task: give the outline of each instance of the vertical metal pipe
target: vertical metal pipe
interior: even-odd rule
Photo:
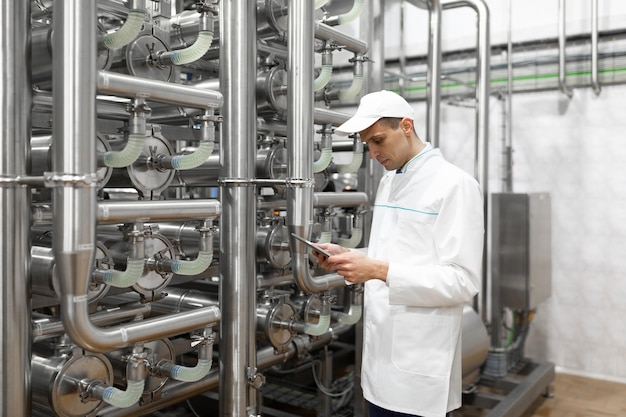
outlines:
[[[508,0],[508,19],[507,42],[507,84],[506,107],[504,122],[506,130],[505,135],[504,160],[505,158],[504,167],[505,171],[504,180],[504,192],[512,192],[513,185],[512,158],[513,147],[512,144],[513,140],[512,135],[512,109],[513,87],[513,58],[512,35],[512,4],[513,0]]]
[[[427,64],[428,68],[427,75],[427,116],[426,139],[429,142],[435,147],[439,147],[439,124],[441,84],[441,6],[440,0],[430,0],[429,5],[429,43]]]
[[[288,177],[292,179],[292,183],[287,189],[287,223],[289,232],[302,236],[309,237],[310,227],[313,220],[312,200],[313,196],[313,139],[314,127],[313,110],[314,106],[313,83],[314,52],[312,47],[314,39],[314,0],[290,0],[289,5],[288,28],[288,77],[287,98],[289,111],[287,118],[288,144]],[[301,287],[306,285],[305,279],[308,278],[308,255],[304,246],[292,238],[292,262],[294,273]]]
[[[601,87],[599,82],[598,71],[598,35],[599,37],[598,28],[598,0],[592,0],[592,52],[591,56],[592,64],[592,86],[595,94],[599,95],[601,91]]]
[[[484,195],[485,235],[488,236],[489,215],[488,210],[489,189],[488,178],[488,152],[489,112],[490,84],[490,20],[488,8],[484,0],[443,0],[443,5],[445,9],[460,7],[471,7],[477,12],[478,18],[477,55],[478,66],[477,70],[476,93],[477,106],[475,127],[476,131],[475,160],[474,172],[475,178],[479,181]],[[490,288],[488,266],[488,252],[485,249],[483,259],[483,287],[478,296],[478,311],[486,322],[490,308],[488,294]]]
[[[573,98],[573,91],[566,85],[566,15],[565,0],[559,0],[559,22],[558,26],[559,30],[558,38],[559,60],[559,89],[569,98]]]
[[[385,53],[384,36],[385,32],[384,28],[385,12],[383,0],[366,0],[361,16],[360,25],[360,36],[369,46],[369,55],[371,59],[366,64],[366,75],[364,78],[363,92],[367,93],[384,89],[384,73]],[[370,204],[373,205],[380,179],[384,174],[384,167],[376,161],[366,158],[365,169],[359,171],[358,183],[363,185],[362,191],[366,192],[370,197]],[[371,219],[372,221],[372,212],[370,209],[366,215],[366,228],[364,234],[364,240],[366,246],[369,241]]]
[[[439,124],[441,85],[441,22],[442,0],[407,0],[414,6],[420,8],[428,7],[429,15],[429,35],[427,65],[427,80],[426,101],[427,103],[426,116],[427,123],[426,128],[426,141],[431,143],[435,147],[439,147]]]
[[[30,224],[28,191],[25,187],[7,183],[0,184],[0,249],[1,299],[0,318],[2,325],[0,336],[0,370],[1,375],[0,390],[0,415],[26,417],[31,415],[30,400],[31,394],[30,367],[30,325],[29,272],[30,254],[28,233]],[[30,128],[31,86],[27,57],[30,57],[30,2],[4,2],[0,6],[0,63],[3,73],[0,89],[0,113],[2,120],[0,127],[0,177],[8,179],[26,175]]]
[[[95,108],[96,86],[96,58],[94,54],[97,44],[93,23],[96,18],[95,2],[77,2],[69,0],[55,1],[54,20],[53,95],[53,170],[50,180],[54,186],[53,199],[54,224],[53,229],[53,245],[60,282],[61,295],[61,313],[64,324],[74,320],[76,311],[86,310],[87,294],[95,247],[96,201],[96,112]]]
[[[256,391],[247,381],[254,382],[256,377],[255,330],[255,307],[256,287],[255,254],[255,223],[256,201],[252,184],[255,173],[255,149],[256,127],[255,97],[256,65],[256,2],[245,0],[220,1],[220,65],[220,87],[224,95],[223,120],[220,167],[222,211],[220,241],[220,307],[222,311],[222,320],[220,324],[220,415],[236,417],[256,415]]]

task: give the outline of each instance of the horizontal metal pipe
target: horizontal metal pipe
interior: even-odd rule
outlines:
[[[327,41],[333,41],[346,49],[355,53],[365,54],[368,50],[368,45],[363,41],[350,36],[333,27],[318,21],[319,22],[315,22],[315,37]]]
[[[321,108],[316,107],[314,110],[314,120],[315,124],[331,124],[337,126],[341,125],[348,120],[351,116],[347,114],[342,113],[332,110]]]
[[[64,294],[61,304],[63,317],[71,317],[73,320],[64,320],[66,332],[75,343],[84,348],[93,352],[104,352],[129,346],[135,343],[169,337],[216,324],[222,318],[219,308],[212,306],[182,313],[174,314],[136,322],[128,323],[121,326],[105,328],[100,328],[93,325],[87,312],[87,298]]]
[[[215,200],[188,200],[132,201],[102,201],[98,202],[98,223],[103,224],[113,224],[123,222],[129,222],[140,221],[144,222],[155,221],[169,221],[199,219],[211,219],[219,217],[221,213],[221,205],[219,201]]]
[[[143,405],[136,405],[123,409],[108,407],[101,410],[96,416],[101,417],[133,417],[146,415],[181,402],[186,399],[216,388],[219,384],[219,369],[213,369],[208,376],[196,383],[189,383],[170,380],[161,393],[160,399]],[[285,348],[283,352],[278,355],[272,346],[262,348],[256,351],[257,365],[260,370],[284,363],[295,356],[299,350],[298,346],[305,345],[307,351],[317,350],[333,342],[342,334],[350,330],[353,326],[334,323],[326,333],[312,340],[307,336],[301,336],[306,340],[297,344],[293,342]]]
[[[90,320],[95,324],[103,326],[107,326],[129,320],[139,316],[148,316],[151,312],[151,303],[138,303],[117,307],[109,307],[90,315]],[[65,332],[61,318],[57,317],[43,318],[37,319],[32,321],[33,342],[37,342],[62,335]]]
[[[358,192],[321,192],[313,194],[313,207],[316,208],[339,207],[354,207],[367,204],[369,203],[368,198],[366,193]],[[259,209],[286,209],[287,204],[286,200],[272,200],[270,201],[262,201],[257,203]]]
[[[220,92],[203,89],[177,84],[147,79],[116,73],[105,71],[98,71],[97,84],[98,92],[102,94],[110,94],[130,98],[140,98],[183,106],[187,106],[201,108],[217,108],[222,107],[224,100]]]

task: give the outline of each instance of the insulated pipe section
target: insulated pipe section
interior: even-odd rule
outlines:
[[[199,274],[205,271],[211,264],[213,257],[213,234],[211,225],[208,221],[204,221],[202,225],[197,229],[200,234],[199,251],[196,259],[192,261],[164,258],[166,259],[152,259],[148,260],[148,269],[166,273],[171,272],[181,275],[190,276]]]
[[[130,9],[125,23],[115,32],[105,35],[103,42],[106,48],[112,50],[119,49],[127,45],[135,39],[137,38],[143,26],[144,20],[146,16],[145,9],[145,0],[130,0]]]
[[[333,26],[338,25],[342,25],[351,22],[355,20],[360,16],[363,9],[364,0],[354,0],[352,8],[347,12],[343,14],[336,16],[331,17],[324,19],[324,23]]]
[[[350,173],[354,173],[360,168],[363,161],[363,143],[360,139],[354,138],[352,158],[350,163],[343,165],[336,165],[338,173],[343,174]]]
[[[120,271],[112,269],[102,270],[95,270],[92,276],[93,280],[98,283],[102,283],[119,288],[125,288],[133,286],[143,275],[145,263],[144,259],[145,255],[144,246],[144,237],[141,224],[135,223],[132,230],[129,233],[130,246],[129,255],[125,271]]]
[[[565,0],[559,0],[559,22],[558,26],[559,32],[558,38],[559,60],[559,87],[562,93],[571,99],[573,96],[573,90],[568,87],[566,81],[566,13]]]
[[[333,313],[333,315],[337,320],[340,323],[347,325],[354,325],[361,319],[363,307],[363,295],[364,289],[362,284],[357,284],[348,286],[350,293],[350,300],[349,307],[347,312],[341,312]]]
[[[197,168],[207,161],[213,152],[215,141],[215,121],[220,121],[221,119],[215,116],[213,110],[205,110],[204,115],[199,118],[201,126],[200,132],[201,138],[197,150],[189,154],[179,155],[164,157],[158,160],[154,163],[160,168],[172,168],[178,170],[187,170]]]
[[[146,367],[147,359],[147,354],[141,343],[134,347],[126,368],[126,379],[127,385],[126,390],[121,390],[98,381],[87,384],[82,380],[80,384],[87,385],[85,391],[92,397],[98,400],[101,400],[115,407],[122,408],[127,408],[138,402],[143,393],[147,371]]]
[[[363,231],[363,218],[366,211],[360,211],[355,216],[355,222],[350,238],[341,238],[338,240],[338,244],[347,248],[356,248],[360,243],[362,239]]]
[[[139,97],[163,103],[200,108],[213,109],[221,107],[224,101],[221,93],[178,84],[142,78],[105,71],[97,71],[97,84],[98,92],[102,94],[107,94],[131,98]]]
[[[601,87],[599,82],[598,71],[599,64],[598,59],[598,35],[599,37],[598,28],[598,0],[592,0],[592,53],[591,57],[592,63],[592,86],[595,94],[599,95],[601,91]]]
[[[214,34],[213,29],[213,14],[208,6],[200,7],[200,29],[195,43],[188,47],[180,50],[170,51],[160,53],[157,57],[158,62],[162,65],[185,65],[196,61],[206,54],[209,50],[213,41]]]
[[[289,1],[288,32],[288,50],[289,54],[288,67],[288,87],[287,92],[289,116],[287,123],[289,141],[288,154],[288,177],[292,179],[287,188],[287,224],[289,233],[295,233],[306,238],[310,237],[310,227],[313,221],[312,205],[313,187],[312,135],[314,130],[313,119],[314,98],[313,93],[313,54],[314,28],[312,20],[314,6],[312,0]],[[312,293],[325,291],[333,287],[345,285],[344,279],[336,273],[312,278],[308,265],[308,253],[305,244],[292,237],[290,241],[292,252],[292,267],[294,276],[298,285],[303,291]]]
[[[126,167],[134,163],[139,157],[143,150],[146,132],[146,121],[151,111],[143,99],[135,99],[131,110],[131,116],[129,126],[129,132],[127,144],[121,151],[110,151],[103,154],[103,162],[104,166],[115,168],[121,168]]]
[[[189,367],[178,365],[173,362],[168,360],[160,361],[156,366],[156,371],[157,375],[167,376],[179,381],[188,382],[196,382],[208,375],[211,369],[213,352],[213,347],[215,336],[211,328],[207,328],[200,337],[195,339],[191,346],[199,345],[198,354],[198,360],[195,367]]]

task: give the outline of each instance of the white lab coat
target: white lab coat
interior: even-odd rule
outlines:
[[[368,252],[368,256],[389,262],[388,281],[370,280],[365,283],[364,310],[364,345],[362,369],[362,386],[365,399],[383,408],[426,417],[444,417],[446,413],[461,406],[461,337],[463,305],[472,299],[479,289],[482,263],[484,229],[482,193],[478,184],[470,175],[444,160],[439,150],[427,144],[426,148],[403,167],[400,173],[389,171],[381,180],[377,194]]]

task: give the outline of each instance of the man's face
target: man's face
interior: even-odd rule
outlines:
[[[400,123],[398,127],[394,129],[385,123],[378,121],[368,128],[358,133],[362,140],[368,147],[371,160],[375,159],[384,166],[386,170],[396,170],[400,168],[414,156],[412,152],[412,142],[411,135],[413,127],[411,120],[404,118]]]

